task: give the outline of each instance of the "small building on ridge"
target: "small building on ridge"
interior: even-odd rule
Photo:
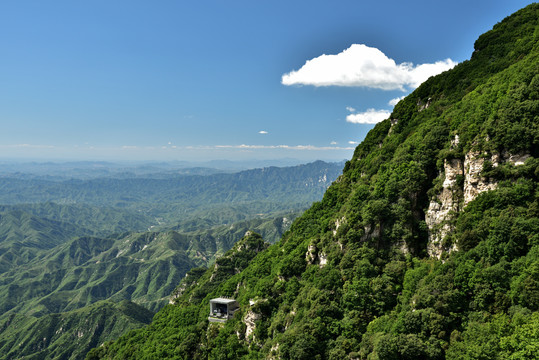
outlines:
[[[209,322],[224,322],[231,318],[234,314],[239,308],[239,304],[236,300],[228,298],[221,298],[210,299],[210,314],[208,318]]]

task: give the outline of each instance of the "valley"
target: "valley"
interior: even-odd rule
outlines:
[[[91,347],[117,337],[123,332],[149,323],[153,314],[169,302],[171,294],[189,270],[210,265],[232,247],[248,231],[255,231],[274,243],[289,229],[293,220],[313,201],[320,197],[329,184],[340,172],[343,164],[317,162],[288,168],[265,168],[215,175],[212,171],[207,175],[161,175],[130,179],[124,174],[120,177],[44,181],[29,174],[4,175],[0,180],[2,190],[0,197],[5,204],[0,206],[0,343],[0,353],[10,357],[60,357],[70,354],[71,358],[82,358]],[[92,322],[81,325],[86,316],[92,316]],[[76,332],[76,345],[70,344]]]

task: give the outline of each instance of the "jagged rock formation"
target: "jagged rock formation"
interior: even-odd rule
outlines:
[[[305,255],[305,258],[308,264],[314,264],[317,259],[317,249],[315,244],[310,244]]]
[[[256,327],[256,321],[260,319],[261,315],[256,313],[251,310],[248,310],[243,320],[246,326],[245,337],[248,339],[252,339],[251,334],[252,336]],[[253,341],[254,339],[252,340],[247,340],[249,341]]]
[[[319,251],[314,243],[311,243],[309,246],[305,255],[305,260],[306,260],[308,264],[312,265],[313,264],[318,264],[321,268],[325,266],[327,263],[328,258],[326,253],[323,251]]]
[[[457,217],[458,212],[462,210],[480,194],[486,191],[497,189],[498,182],[482,175],[487,160],[494,169],[505,161],[515,166],[523,165],[529,154],[512,155],[503,151],[503,155],[495,154],[489,157],[487,153],[477,150],[469,150],[464,157],[464,161],[458,158],[444,160],[444,165],[442,190],[431,201],[425,215],[425,219],[429,232],[429,238],[427,249],[429,256],[440,259],[444,252],[449,253],[456,250],[458,244],[444,243],[444,240],[453,228],[452,222]],[[458,134],[452,142],[452,147],[458,145],[459,139]]]
[[[249,307],[245,315],[242,320],[246,327],[245,332],[243,337],[250,343],[256,342],[256,338],[254,334],[256,327],[256,322],[262,318],[262,314],[256,311],[256,305],[262,302],[266,302],[268,299],[259,299],[255,300],[251,299],[249,302]]]
[[[497,186],[497,182],[486,178],[481,175],[486,159],[480,151],[470,151],[465,155],[464,164],[464,178],[463,191],[464,195],[463,200],[463,205],[465,206],[476,198],[482,192],[490,190],[494,190]],[[499,164],[499,155],[494,155],[490,159],[493,167],[497,167]]]

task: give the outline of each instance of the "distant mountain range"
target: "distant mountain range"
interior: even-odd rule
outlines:
[[[77,179],[63,180],[43,180],[15,174],[0,177],[0,204],[8,205],[46,203],[50,202],[61,205],[89,205],[93,207],[121,209],[128,212],[132,220],[146,218],[146,227],[175,224],[184,221],[210,219],[211,225],[230,223],[251,218],[260,214],[267,216],[279,211],[293,209],[297,210],[305,208],[321,197],[326,188],[336,179],[342,169],[343,163],[327,163],[318,161],[313,163],[284,168],[272,167],[248,170],[235,173],[223,173],[204,175],[171,174],[155,178],[151,176],[126,178],[98,178],[86,180]]]
[[[74,179],[86,180],[105,177],[110,178],[129,178],[149,176],[159,178],[174,175],[207,175],[219,173],[229,173],[265,167],[291,167],[306,163],[297,159],[285,158],[272,160],[247,160],[243,161],[215,160],[202,162],[182,161],[160,162],[134,162],[76,161],[29,161],[25,162],[13,160],[12,161],[0,160],[0,176],[17,177],[31,179],[54,180],[56,181]]]
[[[209,175],[161,174],[154,176],[62,180],[60,176],[50,181],[16,173],[0,179],[0,220],[0,347],[0,356],[30,359],[55,358],[82,358],[90,348],[119,336],[122,332],[149,323],[153,313],[169,302],[170,295],[190,269],[209,265],[228,250],[251,229],[274,243],[282,236],[302,209],[321,196],[324,190],[337,177],[341,164],[315,163],[287,168],[267,168],[231,173],[213,173]]]
[[[149,324],[154,314],[150,311],[138,305],[128,301],[116,303],[108,301],[101,301],[84,308],[62,313],[49,314],[38,318],[32,316],[18,315],[4,316],[0,322],[0,353],[4,359],[83,359],[89,350],[119,336],[128,331]]]

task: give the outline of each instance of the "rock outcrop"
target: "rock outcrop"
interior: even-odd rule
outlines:
[[[425,220],[429,230],[429,239],[427,249],[429,256],[439,258],[444,250],[453,250],[451,249],[444,249],[442,242],[451,229],[450,221],[452,217],[452,214],[459,211],[459,206],[461,190],[459,184],[459,178],[464,176],[464,166],[460,159],[444,160],[444,180],[440,194],[430,202],[429,207],[426,213]]]
[[[328,258],[326,253],[322,251],[323,252],[319,252],[319,250],[315,244],[311,243],[308,247],[307,251],[305,255],[305,259],[306,261],[309,265],[318,264],[320,268],[321,268],[327,265],[327,262]]]
[[[256,305],[259,303],[268,301],[265,299],[259,299],[255,300],[251,299],[249,302],[250,307],[243,318],[243,322],[246,327],[245,334],[245,338],[247,342],[251,343],[256,341],[255,337],[254,332],[256,328],[256,322],[262,318],[262,314],[258,313],[256,310]]]
[[[485,153],[477,150],[471,150],[465,154],[464,161],[457,158],[444,161],[444,166],[442,190],[436,197],[432,199],[425,215],[425,221],[428,227],[429,237],[427,248],[429,256],[440,258],[444,252],[450,252],[457,249],[457,244],[445,244],[444,240],[453,228],[452,221],[456,214],[483,192],[496,189],[498,184],[495,180],[484,177],[482,173],[486,160],[490,161],[492,167],[497,167],[503,162],[508,162],[516,166],[523,165],[529,154],[512,155],[505,152],[489,156]],[[452,147],[456,147],[459,141],[458,134],[452,142]]]
[[[463,189],[464,193],[463,204],[465,206],[472,201],[482,192],[495,189],[497,187],[497,183],[485,178],[481,175],[485,162],[488,159],[478,151],[471,151],[466,153],[464,163],[464,180]],[[492,166],[497,167],[499,164],[499,155],[493,155],[490,160],[492,162]]]
[[[317,259],[317,248],[315,244],[310,244],[305,255],[305,259],[308,264],[314,264]]]
[[[245,337],[249,342],[251,338],[251,334],[252,335],[254,339],[254,331],[256,328],[256,321],[260,319],[261,315],[256,313],[251,310],[248,310],[243,320],[246,326]]]

